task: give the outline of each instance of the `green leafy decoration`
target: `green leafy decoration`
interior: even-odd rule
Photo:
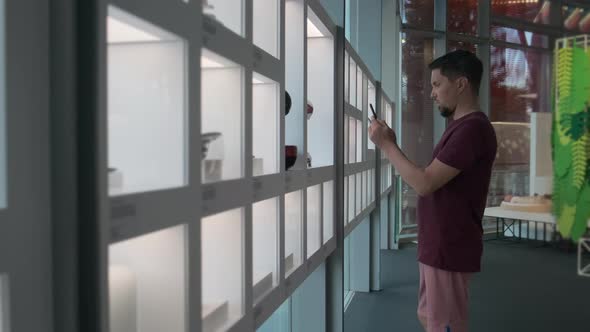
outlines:
[[[590,186],[585,186],[581,193],[577,204],[575,217],[571,232],[571,236],[573,241],[577,242],[581,236],[583,236],[587,229],[587,223],[590,216]]]
[[[558,223],[558,227],[559,231],[564,238],[570,238],[572,229],[574,223],[576,211],[576,205],[565,204],[561,211],[561,215],[557,218]]]
[[[573,156],[572,155],[573,163],[573,184],[577,189],[581,189],[582,185],[585,183],[585,179],[587,167],[586,147],[588,143],[588,138],[586,133],[577,140],[578,141],[573,142],[573,148],[572,146]]]

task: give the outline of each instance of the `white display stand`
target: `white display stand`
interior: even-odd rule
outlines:
[[[590,255],[590,238],[580,238],[578,245],[578,261],[577,259],[578,266],[578,275],[586,277],[590,277],[590,261],[588,258]]]
[[[553,166],[551,151],[552,151],[551,144],[552,113],[531,113],[530,124],[530,175],[530,186],[529,193],[532,195],[536,194],[541,195],[548,194],[552,194]]]

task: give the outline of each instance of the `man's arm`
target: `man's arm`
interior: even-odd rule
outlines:
[[[395,168],[400,174],[403,180],[408,184],[421,196],[425,196],[434,192],[450,181],[460,173],[460,170],[445,164],[437,159],[434,159],[432,163],[425,169],[418,167],[407,158],[395,142],[389,141],[383,145],[383,151]]]

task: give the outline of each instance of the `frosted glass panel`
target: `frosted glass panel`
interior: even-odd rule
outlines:
[[[186,101],[187,96],[185,54],[185,41],[115,7],[109,5],[107,21],[107,57],[108,71],[107,75],[108,101],[108,163],[109,195],[117,195],[148,191],[182,186],[187,184]]]
[[[346,225],[348,221],[348,214],[349,210],[348,205],[348,194],[349,190],[348,183],[349,182],[348,177],[345,177],[344,180],[344,205],[343,220],[343,224]]]
[[[356,207],[355,196],[356,183],[355,179],[355,175],[350,175],[348,178],[348,220],[349,222],[353,220],[356,216],[356,212],[355,207]]]
[[[357,68],[356,63],[352,57],[350,59],[349,66],[350,74],[349,72],[350,78],[349,85],[350,103],[352,106],[356,106],[357,102]]]
[[[376,96],[376,89],[374,85],[369,81],[368,84],[368,106],[367,104],[366,108],[368,111],[368,117],[371,118],[373,117],[370,105],[372,105],[375,110],[376,113],[377,111]],[[367,139],[367,145],[368,149],[375,149],[375,146],[373,142],[369,139]]]
[[[368,181],[367,177],[368,173],[369,172],[365,171],[362,174],[362,207],[363,211],[367,206],[368,186]]]
[[[333,236],[334,230],[334,193],[333,195],[334,187],[334,181],[330,181],[323,184],[323,244],[327,243]],[[346,206],[345,209],[346,212]]]
[[[243,256],[244,245],[243,232],[243,209],[239,208],[201,219],[202,275],[202,310],[203,328],[205,332],[225,330],[242,317],[244,311],[243,304],[244,267]]]
[[[348,132],[349,136],[349,163],[354,163],[359,161],[361,160],[357,159],[356,152],[356,135],[357,137],[356,130],[357,126],[356,123],[356,119],[355,119],[351,117],[348,124],[349,128]]]
[[[303,260],[302,249],[303,202],[302,191],[295,191],[285,195],[285,271],[287,276],[293,272],[297,267],[301,265]]]
[[[254,73],[253,78],[253,161],[253,176],[276,173],[279,171],[279,139],[280,135],[279,116],[279,84],[272,80],[258,74]]]
[[[362,186],[362,174],[358,172],[355,176],[356,182],[356,209],[355,211],[356,215],[360,214],[362,210],[362,195],[363,191]]]
[[[270,54],[275,57],[279,58],[279,47],[280,43],[279,34],[280,0],[253,0],[253,40],[256,45]]]
[[[345,50],[345,55],[344,70],[345,70],[344,74],[345,84],[344,83],[345,102],[349,102],[350,92],[349,88],[350,74],[350,58],[349,54]]]
[[[356,90],[357,97],[356,100],[356,108],[360,110],[364,109],[363,108],[363,80],[364,76],[363,72],[360,67],[357,66],[357,70],[356,85],[357,83]]]
[[[9,298],[9,280],[7,274],[0,274],[0,332],[6,332],[10,331],[9,316],[9,305],[10,301]]]
[[[201,86],[202,92],[201,96],[202,102],[201,122],[203,151],[202,160],[202,181],[206,183],[243,177],[243,151],[244,147],[243,130],[243,68],[236,64],[207,50],[203,50],[201,58]]]
[[[356,143],[355,145],[357,150],[356,153],[356,161],[361,163],[364,159],[363,152],[363,122],[359,120],[356,120]]]
[[[239,35],[244,35],[243,30],[244,32],[244,4],[243,0],[203,0],[203,14],[216,20],[231,30]]]
[[[273,288],[278,282],[278,270],[277,261],[279,249],[277,245],[278,241],[278,202],[278,198],[273,198],[259,202],[253,204],[253,216],[252,220],[253,226],[253,293],[254,301],[257,302]]]
[[[348,126],[349,121],[349,117],[345,115],[344,118],[344,160],[345,164],[346,164],[350,163],[349,154],[350,147],[349,132],[349,124]]]
[[[187,273],[186,262],[186,226],[178,226],[114,244],[109,246],[109,265],[108,278],[109,288],[110,332],[158,332],[162,331],[179,332],[185,332],[187,328],[186,306],[188,290],[186,277]]]
[[[334,164],[334,40],[325,27],[309,8],[307,27],[307,97],[313,108],[313,114],[308,113],[308,151],[312,157],[312,167],[330,166]]]
[[[6,174],[7,172],[6,167],[6,111],[4,103],[0,103],[0,209],[6,207],[7,203],[6,193],[7,191]],[[0,25],[0,100],[6,100],[5,93],[6,86],[5,79],[5,23],[5,15],[4,10],[5,4],[5,0],[0,0],[0,22],[3,22]]]
[[[322,212],[321,207],[321,184],[307,188],[307,258],[311,257],[320,248],[321,240],[321,216]]]

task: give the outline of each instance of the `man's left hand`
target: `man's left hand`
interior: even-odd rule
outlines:
[[[395,145],[397,144],[396,133],[388,126],[384,120],[372,118],[372,120],[369,129],[369,135],[371,140],[378,148],[382,149],[386,145],[392,143]]]

